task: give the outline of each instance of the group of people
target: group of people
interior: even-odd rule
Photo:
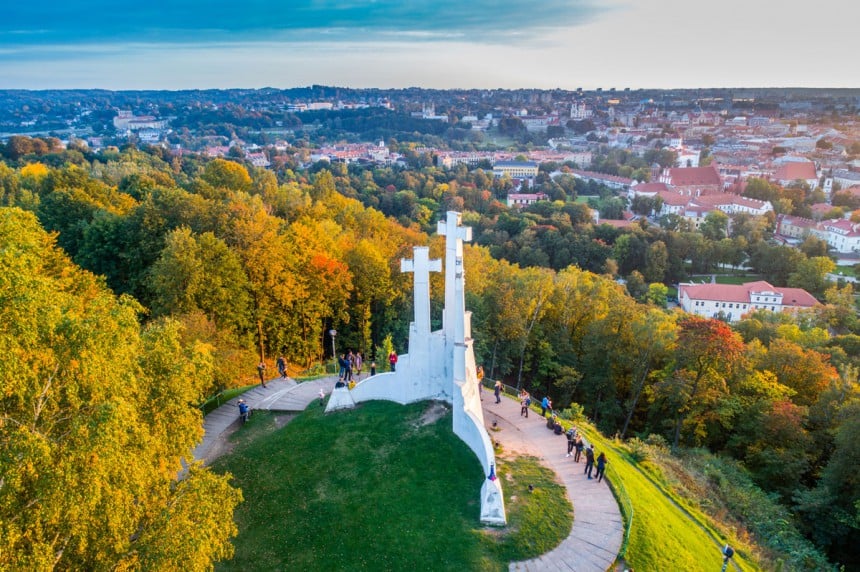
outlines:
[[[338,359],[339,367],[339,382],[351,385],[360,380],[360,376],[362,372],[363,362],[363,358],[360,352],[354,352],[351,350],[346,354],[341,354]],[[375,375],[375,362],[371,364],[371,375]]]
[[[579,464],[584,452],[585,456],[585,468],[584,473],[588,479],[597,478],[598,482],[602,481],[605,475],[605,468],[609,461],[603,452],[596,456],[593,444],[586,446],[582,437],[574,425],[566,432],[567,440],[567,458],[573,456],[573,461]],[[563,433],[563,428],[556,414],[553,410],[551,399],[546,395],[541,401],[541,416],[547,419],[547,427],[559,435]],[[518,396],[521,406],[520,416],[528,418],[532,399],[529,393],[523,389]],[[496,403],[499,403],[499,392],[500,382],[496,382]],[[550,416],[546,417],[549,411]]]
[[[566,432],[567,440],[567,452],[566,457],[573,457],[574,462],[579,463],[584,450],[585,456],[585,468],[584,473],[588,479],[592,479],[596,467],[596,472],[595,476],[600,483],[605,475],[605,469],[608,462],[606,455],[602,452],[595,457],[594,445],[591,444],[586,447],[583,440],[576,427],[572,427]]]

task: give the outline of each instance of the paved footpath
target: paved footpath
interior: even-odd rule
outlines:
[[[509,450],[534,455],[554,471],[565,486],[574,508],[574,522],[570,534],[553,550],[535,559],[510,564],[509,571],[550,572],[558,571],[601,572],[608,570],[614,563],[623,540],[623,521],[616,501],[606,482],[598,483],[596,479],[588,480],[584,473],[584,453],[579,464],[566,457],[567,440],[564,435],[556,435],[546,427],[546,419],[530,410],[528,419],[520,416],[520,403],[505,397],[497,405],[490,389],[482,392],[485,423],[489,431],[494,421],[501,430],[490,432],[491,437]]]
[[[297,412],[304,411],[314,399],[318,399],[321,387],[328,396],[333,389],[337,377],[333,376],[299,383],[290,378],[280,378],[269,380],[265,389],[260,385],[227,402],[204,417],[204,438],[194,451],[194,460],[209,461],[208,456],[217,442],[232,425],[239,422],[238,402],[240,398],[245,399],[252,411],[257,410],[264,410]]]

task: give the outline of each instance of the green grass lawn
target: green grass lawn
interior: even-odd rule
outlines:
[[[232,473],[245,498],[235,514],[239,529],[234,560],[217,565],[219,570],[373,570],[506,570],[509,561],[534,557],[551,549],[570,532],[572,513],[563,488],[555,482],[554,474],[531,458],[499,458],[498,471],[505,492],[509,526],[501,529],[485,528],[479,524],[479,490],[486,476],[471,451],[452,433],[450,413],[428,423],[421,420],[428,403],[403,406],[386,402],[369,402],[352,411],[325,416],[316,404],[281,428],[277,415],[258,411],[236,435],[233,453],[214,462],[215,471]],[[535,493],[527,493],[528,484],[536,485]]]
[[[760,275],[756,275],[750,274],[746,275],[716,274],[716,280],[718,284],[733,284],[738,285],[746,283],[758,281],[764,278]]]
[[[610,461],[607,467],[607,475],[610,480],[620,484],[629,496],[633,509],[633,520],[625,560],[635,570],[659,570],[710,571],[720,569],[722,560],[718,547],[727,542],[737,551],[733,560],[736,570],[759,570],[758,565],[744,552],[742,544],[726,532],[718,530],[715,524],[705,515],[691,506],[673,492],[666,484],[652,474],[638,470],[637,465],[619,444],[600,435],[595,429],[584,426],[587,439],[594,443],[596,450],[605,452]],[[659,459],[654,459],[654,463],[659,464]]]

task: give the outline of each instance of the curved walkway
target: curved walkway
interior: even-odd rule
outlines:
[[[295,412],[303,411],[314,399],[318,399],[321,387],[328,396],[333,389],[337,377],[333,376],[299,383],[290,378],[278,378],[267,381],[267,388],[258,386],[231,400],[206,415],[204,419],[204,437],[193,452],[195,460],[209,461],[208,456],[217,442],[233,424],[238,422],[239,416],[237,404],[240,398],[245,399],[252,410],[265,410]]]
[[[556,473],[566,488],[574,509],[574,522],[570,534],[553,550],[535,559],[511,563],[509,571],[525,571],[604,572],[614,564],[622,543],[624,526],[618,505],[607,484],[588,479],[584,474],[584,456],[580,464],[566,457],[567,439],[548,430],[545,419],[531,410],[528,418],[521,417],[519,402],[505,397],[497,405],[490,390],[482,391],[484,416],[488,431],[494,421],[501,430],[491,431],[490,435],[507,449],[536,456]]]

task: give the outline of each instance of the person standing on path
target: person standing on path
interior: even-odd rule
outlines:
[[[500,397],[502,388],[502,384],[500,380],[496,380],[494,387],[494,393],[496,401],[494,402],[498,405],[501,401]]]
[[[483,400],[482,393],[482,383],[484,375],[483,367],[479,364],[476,368],[476,374],[478,385],[478,391],[481,401]]]
[[[265,381],[265,377],[266,365],[262,360],[257,367],[260,382],[263,388],[267,388]]]
[[[596,462],[597,470],[597,478],[598,482],[601,482],[605,474],[605,467],[608,462],[608,460],[602,451],[597,458]]]
[[[376,375],[376,363],[375,361],[371,361],[370,370],[370,375],[371,377]]]
[[[584,474],[586,474],[589,480],[592,479],[592,473],[594,465],[595,458],[594,453],[594,445],[592,444],[585,450],[586,458],[586,464]]]
[[[581,458],[582,453],[584,448],[584,444],[581,436],[577,435],[574,447],[575,447],[574,462],[579,463]]]
[[[520,395],[521,408],[521,412],[520,414],[522,418],[523,416],[528,419],[528,415],[530,403],[530,396],[524,389]]]
[[[319,391],[319,394],[320,406],[323,406],[324,404],[325,396],[325,392],[323,388],[321,387]]]
[[[394,350],[392,350],[389,355],[390,371],[395,373],[396,369],[396,364],[398,360],[398,356]]]
[[[567,452],[566,457],[570,457],[575,446],[576,428],[572,426],[566,433],[567,439]]]
[[[276,359],[276,364],[279,374],[281,378],[286,378],[286,362],[285,357],[282,355]]]
[[[549,406],[549,400],[547,396],[544,396],[544,397],[541,402],[542,416],[542,417],[546,418],[546,412]]]
[[[354,362],[355,369],[356,375],[356,381],[360,381],[360,377],[363,364],[363,360],[362,356],[360,352],[356,352]]]

